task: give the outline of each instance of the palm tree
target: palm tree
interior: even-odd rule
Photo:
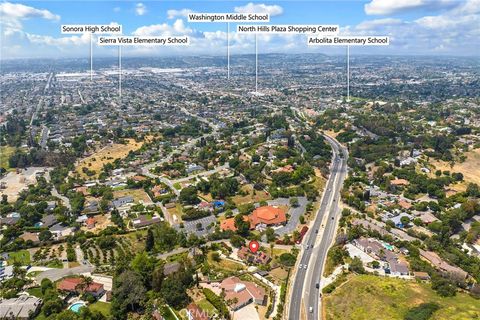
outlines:
[[[76,290],[77,288],[80,292],[84,292],[93,282],[93,280],[90,276],[86,276],[82,275],[81,277],[82,281],[81,282],[77,287]]]

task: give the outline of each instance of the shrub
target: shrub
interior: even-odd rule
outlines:
[[[440,307],[438,304],[434,303],[423,303],[416,307],[410,309],[406,314],[404,318],[404,320],[427,320],[431,318],[431,317]]]

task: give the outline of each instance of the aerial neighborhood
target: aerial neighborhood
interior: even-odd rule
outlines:
[[[480,79],[478,59],[468,57],[386,56],[355,55],[350,61],[352,82],[346,94],[346,56],[312,52],[300,54],[261,53],[259,66],[252,53],[232,56],[232,71],[226,74],[226,57],[214,55],[143,56],[126,55],[121,62],[115,55],[96,59],[91,73],[86,58],[2,60],[0,76],[0,319],[79,320],[135,319],[176,320],[361,320],[365,319],[436,320],[480,318]],[[181,31],[200,38],[215,37],[184,25],[189,10],[168,12],[170,24],[142,28],[166,31],[169,35]],[[55,16],[26,5],[0,4],[2,14],[14,8],[16,26],[36,18],[58,21]],[[278,12],[277,6],[249,3],[241,14],[253,8]],[[135,7],[138,19],[148,12],[137,9],[151,4],[127,3]],[[39,38],[25,32],[24,38],[36,44]],[[382,17],[374,26],[392,22]],[[365,26],[346,30],[367,30]]]

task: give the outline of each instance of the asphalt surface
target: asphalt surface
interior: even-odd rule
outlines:
[[[37,283],[41,283],[41,279],[47,278],[51,280],[52,281],[56,281],[64,277],[68,276],[75,275],[92,272],[95,268],[93,266],[87,265],[83,265],[85,266],[80,266],[72,268],[62,269],[50,269],[42,272],[35,277]]]
[[[296,197],[298,200],[298,207],[290,207],[288,214],[290,214],[290,217],[287,222],[286,225],[275,229],[275,233],[280,237],[283,237],[283,235],[291,233],[296,229],[299,223],[299,217],[305,213],[308,202],[307,197]],[[290,206],[290,198],[281,198],[268,201],[268,205],[283,205]]]
[[[340,192],[347,173],[347,166],[346,159],[348,159],[347,151],[335,140],[325,135],[325,137],[328,143],[332,146],[333,152],[333,164],[331,168],[331,173],[318,211],[315,220],[304,241],[299,266],[296,272],[290,296],[290,304],[288,314],[288,319],[295,320],[301,319],[302,307],[308,320],[321,319],[321,312],[319,311],[320,301],[320,289],[316,288],[317,283],[320,284],[322,273],[328,250],[330,247],[335,236],[337,221],[340,215],[339,205]],[[343,157],[339,157],[340,152],[343,152]],[[326,215],[328,216],[325,222],[323,222]]]
[[[205,217],[199,219],[187,221],[183,221],[184,228],[180,228],[180,224],[177,224],[173,226],[177,231],[182,231],[187,233],[188,234],[194,234],[198,236],[198,237],[202,237],[205,236],[214,231],[214,227],[209,229],[206,227],[211,224],[216,222],[216,218],[213,214],[209,216]],[[198,222],[202,224],[202,226],[199,230],[197,227]]]

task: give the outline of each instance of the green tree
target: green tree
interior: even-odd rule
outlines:
[[[147,253],[144,250],[143,252],[137,253],[133,260],[132,259],[131,265],[132,269],[141,277],[144,284],[149,289],[151,285],[151,275],[153,271],[155,263],[154,258],[149,257]]]
[[[349,269],[354,272],[361,274],[365,273],[365,268],[364,270],[363,264],[360,258],[356,257],[354,257],[351,262],[349,266]]]
[[[157,292],[161,292],[159,291],[161,290],[164,277],[164,267],[162,263],[161,265],[156,267],[153,272],[152,275],[152,289]]]
[[[190,205],[199,204],[200,200],[197,195],[197,188],[194,186],[183,188],[180,193],[179,199],[182,203]]]
[[[233,247],[239,248],[245,245],[245,239],[243,237],[234,234],[234,235],[231,236],[230,241]]]
[[[237,214],[234,219],[234,224],[237,229],[237,233],[243,236],[248,236],[250,228],[250,224],[248,220],[244,218],[245,216],[241,214]]]
[[[280,255],[279,260],[281,264],[285,266],[290,267],[294,266],[296,261],[296,257],[293,254],[289,253],[284,253]]]
[[[276,238],[275,231],[273,228],[269,227],[268,227],[265,232],[266,236],[267,242],[275,242]]]
[[[456,294],[457,289],[455,284],[451,280],[438,276],[434,276],[436,277],[432,277],[432,289],[436,291],[438,295],[442,296],[443,297],[448,297],[455,296]]]
[[[41,290],[42,294],[45,294],[47,290],[52,289],[54,288],[51,280],[47,278],[43,278],[41,282]]]
[[[151,252],[154,247],[154,238],[153,231],[149,228],[147,231],[146,241],[145,245],[145,249],[147,252]]]
[[[112,315],[114,319],[127,319],[127,313],[131,311],[135,311],[144,303],[146,296],[146,290],[143,284],[142,278],[136,272],[127,270],[114,279],[112,294]]]
[[[42,230],[39,234],[39,240],[43,242],[50,240],[52,237],[52,233],[48,230]]]

